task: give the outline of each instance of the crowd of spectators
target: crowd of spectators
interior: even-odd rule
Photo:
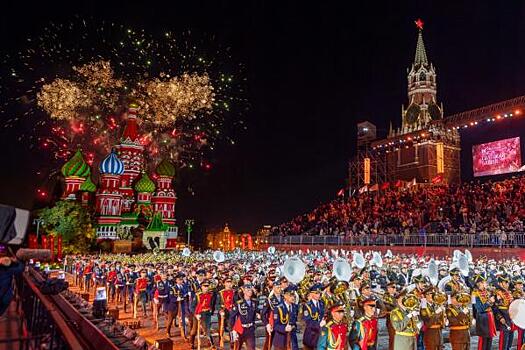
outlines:
[[[482,238],[497,235],[500,240],[511,240],[516,232],[523,232],[523,220],[525,216],[525,177],[521,176],[495,182],[490,181],[484,182],[476,181],[450,185],[417,185],[410,188],[394,189],[377,192],[367,192],[353,196],[348,199],[343,198],[321,205],[310,212],[299,216],[272,229],[272,235],[288,236],[292,235],[361,237],[365,235],[382,236],[380,235],[398,236],[457,235],[465,236],[469,234]]]

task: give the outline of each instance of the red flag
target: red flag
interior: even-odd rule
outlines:
[[[395,182],[395,186],[396,188],[403,187],[404,185],[402,180],[398,180]]]
[[[232,329],[232,330],[236,331],[239,335],[242,335],[243,331],[242,323],[241,322],[240,317],[237,317],[234,325]]]
[[[390,183],[388,182],[386,182],[381,185],[381,190],[384,190],[389,188],[390,187]]]
[[[443,179],[443,174],[438,174],[436,177],[432,178],[431,182],[433,183],[431,184],[438,184],[443,182],[444,178]]]
[[[344,188],[340,189],[337,193],[338,198],[340,196],[344,196],[344,189],[342,189]]]

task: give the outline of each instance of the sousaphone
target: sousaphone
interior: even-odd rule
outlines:
[[[350,265],[345,258],[339,258],[334,261],[333,266],[333,275],[338,281],[342,281],[349,282],[351,278],[352,274],[352,269]]]
[[[299,257],[295,256],[287,259],[284,264],[282,272],[285,278],[291,283],[296,284],[300,282],[304,278],[306,271],[306,267],[303,261]]]

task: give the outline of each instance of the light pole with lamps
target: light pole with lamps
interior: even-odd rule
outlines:
[[[190,245],[190,236],[193,229],[193,226],[195,222],[193,219],[186,219],[185,222],[187,234],[187,240],[188,248]]]

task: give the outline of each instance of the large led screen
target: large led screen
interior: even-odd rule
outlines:
[[[472,146],[473,168],[474,176],[477,177],[509,173],[519,171],[521,166],[520,137],[515,137]]]

